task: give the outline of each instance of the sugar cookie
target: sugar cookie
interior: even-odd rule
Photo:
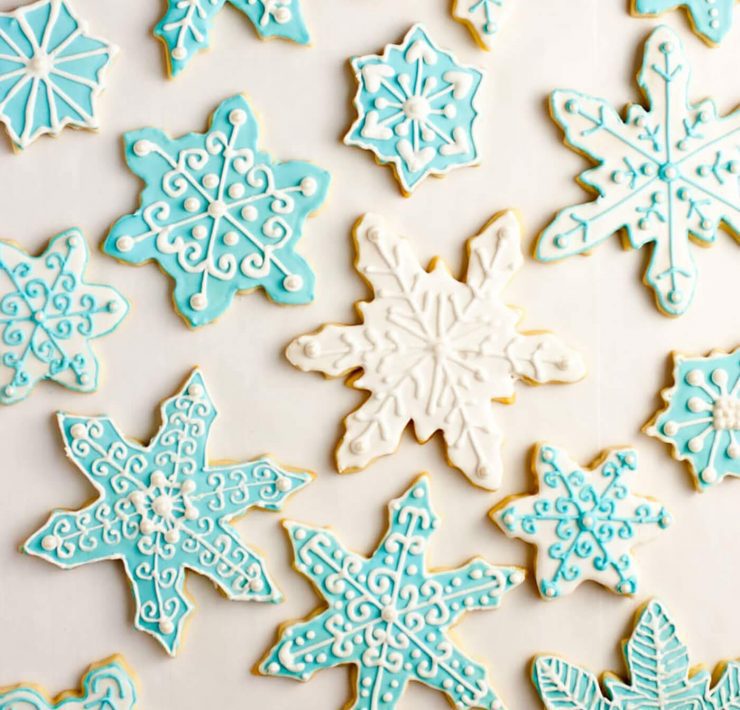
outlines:
[[[259,673],[307,681],[318,670],[350,663],[356,667],[354,708],[365,710],[394,710],[411,680],[442,692],[455,707],[503,710],[503,704],[488,683],[485,668],[461,652],[448,630],[466,611],[497,608],[504,594],[524,581],[524,572],[520,568],[495,566],[478,557],[453,570],[427,572],[426,550],[430,539],[440,523],[431,506],[428,477],[422,475],[402,496],[389,503],[389,523],[386,534],[369,559],[347,550],[331,530],[290,522],[285,524],[295,554],[295,568],[310,579],[326,604],[305,621],[287,624],[282,628],[279,641],[259,665]]]
[[[482,49],[489,50],[492,43],[509,13],[512,5],[517,0],[453,0],[453,8],[452,13],[454,18],[467,26],[476,42]]]
[[[694,31],[710,45],[718,45],[731,28],[733,16],[733,10],[736,0],[632,0],[632,13],[639,16],[656,16],[679,7],[685,8]]]
[[[318,371],[332,377],[350,376],[349,384],[372,393],[360,408],[345,419],[345,433],[336,453],[339,472],[363,469],[375,458],[394,452],[407,423],[413,421],[417,438],[422,443],[441,430],[450,463],[461,470],[474,484],[491,490],[500,486],[502,474],[500,451],[503,439],[492,413],[491,400],[513,401],[515,383],[575,382],[586,374],[581,357],[551,333],[519,331],[520,312],[505,305],[501,295],[510,277],[522,265],[520,225],[514,212],[505,212],[493,218],[468,244],[467,280],[458,282],[438,259],[424,272],[409,243],[376,215],[367,215],[356,225],[357,269],[374,290],[374,301],[357,305],[362,325],[328,325],[311,334],[300,336],[289,345],[286,355],[293,365],[305,371]]]

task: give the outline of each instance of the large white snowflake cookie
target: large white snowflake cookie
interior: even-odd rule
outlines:
[[[406,425],[413,420],[417,438],[423,442],[440,430],[443,434],[450,462],[481,487],[494,490],[501,484],[502,470],[500,450],[503,439],[492,413],[491,400],[512,401],[516,383],[574,382],[586,374],[581,357],[553,334],[521,332],[518,328],[521,313],[505,304],[501,294],[511,276],[522,265],[520,225],[514,212],[505,212],[491,220],[482,231],[468,242],[469,260],[466,281],[456,280],[439,260],[434,260],[428,272],[421,267],[409,243],[376,215],[365,215],[356,228],[357,270],[373,286],[374,301],[358,304],[362,325],[328,325],[316,332],[296,338],[287,349],[287,358],[303,371],[318,371],[332,377],[351,376],[352,386],[372,392],[369,398],[345,420],[345,433],[335,455],[340,472],[362,469],[377,457],[394,452]]]

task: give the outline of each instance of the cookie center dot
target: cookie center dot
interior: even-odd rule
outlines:
[[[225,214],[227,210],[227,206],[224,202],[220,200],[216,200],[208,205],[208,212],[210,216],[215,217],[221,217]]]
[[[44,77],[48,74],[52,67],[51,58],[45,53],[40,51],[28,61],[27,66],[30,72],[40,77]]]
[[[713,425],[715,429],[722,430],[740,430],[740,398],[725,396],[717,399],[713,408]]]
[[[593,529],[595,524],[595,520],[592,514],[588,512],[583,512],[580,516],[578,520],[578,524],[581,530],[588,531]]]
[[[173,498],[168,495],[164,494],[156,497],[152,502],[152,508],[155,513],[160,516],[168,519],[172,517],[174,502]]]
[[[426,98],[419,96],[415,96],[406,100],[403,105],[403,110],[407,118],[414,120],[423,121],[429,116],[431,109],[429,102]]]
[[[664,164],[660,167],[658,172],[660,179],[667,182],[671,182],[677,178],[679,174],[678,168],[674,164],[669,162]]]
[[[398,612],[396,608],[391,605],[387,605],[381,610],[381,615],[384,621],[392,623],[398,618]]]

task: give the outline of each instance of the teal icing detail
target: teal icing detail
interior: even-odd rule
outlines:
[[[572,592],[582,581],[593,580],[620,594],[634,594],[637,590],[637,578],[631,552],[635,544],[649,539],[670,524],[670,515],[659,502],[631,493],[631,478],[637,473],[637,453],[631,449],[613,449],[591,469],[582,469],[561,450],[553,446],[541,445],[535,451],[534,468],[539,490],[535,495],[511,496],[492,510],[493,519],[509,537],[519,538],[538,547],[536,570],[538,588],[544,598],[553,599]]]
[[[740,233],[740,109],[721,118],[713,101],[707,99],[697,104],[688,104],[689,67],[678,36],[666,27],[658,27],[648,38],[638,82],[650,107],[631,105],[625,122],[605,100],[570,91],[555,91],[551,96],[552,117],[565,131],[567,145],[585,154],[598,166],[581,173],[580,181],[598,192],[597,200],[563,209],[538,238],[536,257],[545,263],[588,251],[624,227],[634,249],[652,244],[652,251],[644,282],[654,290],[659,310],[675,317],[688,310],[697,283],[697,270],[690,250],[690,237],[706,244],[714,243],[721,222],[733,233]]]
[[[662,394],[667,406],[645,428],[646,433],[672,445],[677,458],[688,463],[698,486],[703,490],[718,483],[727,476],[740,476],[740,348],[736,348],[731,354],[715,351],[706,357],[688,357],[678,354],[674,355],[673,385]]]
[[[228,308],[235,293],[262,287],[273,301],[284,304],[304,304],[313,300],[315,277],[305,260],[294,251],[306,218],[325,202],[330,180],[328,172],[302,161],[279,163],[257,149],[258,125],[246,99],[239,95],[224,100],[215,111],[206,134],[192,133],[174,140],[158,129],[146,128],[124,134],[125,156],[129,168],[145,182],[139,210],[116,221],[106,239],[103,251],[119,260],[136,264],[154,260],[175,281],[174,298],[176,308],[190,326],[201,326],[214,320]]]
[[[636,14],[654,16],[679,7],[684,7],[689,15],[694,31],[704,39],[713,44],[719,44],[732,26],[733,10],[736,0],[634,0],[634,9]]]
[[[7,13],[0,13],[0,122],[4,123],[14,145],[23,150],[42,134],[58,135],[66,125],[94,129],[98,127],[96,112],[97,98],[102,91],[105,73],[117,48],[105,41],[87,34],[86,24],[77,17],[66,0],[40,0]]]
[[[350,664],[356,667],[354,710],[391,710],[396,707],[409,681],[416,681],[441,692],[458,708],[503,709],[503,704],[488,684],[484,667],[464,655],[449,636],[447,631],[466,611],[498,607],[503,594],[524,581],[523,571],[515,567],[497,567],[477,557],[458,569],[431,573],[426,570],[426,548],[440,521],[431,507],[428,477],[422,475],[401,497],[389,503],[389,526],[384,537],[369,559],[348,551],[330,530],[291,522],[285,523],[294,551],[296,568],[311,580],[327,605],[305,621],[289,624],[259,666],[260,673],[305,680],[321,669]]]
[[[404,192],[410,193],[428,175],[443,175],[454,168],[477,163],[479,155],[475,142],[474,129],[478,113],[475,103],[483,72],[472,67],[460,64],[452,54],[439,48],[421,25],[415,25],[408,31],[401,44],[387,46],[381,56],[369,55],[353,58],[351,63],[358,85],[354,101],[358,117],[344,139],[344,143],[372,151],[382,164],[392,164]]]
[[[78,229],[71,229],[51,239],[45,251],[36,258],[10,243],[0,241],[0,404],[11,404],[26,398],[39,380],[51,380],[78,392],[91,392],[97,390],[99,365],[90,345],[92,340],[112,332],[128,312],[128,303],[117,290],[109,286],[88,283],[84,278],[88,260],[87,244]]]
[[[495,37],[499,32],[508,15],[513,3],[509,0],[459,0],[453,0],[453,17],[459,21],[467,25],[477,43],[484,49],[490,50]]]
[[[49,699],[34,686],[25,684],[0,689],[0,710],[91,710],[131,710],[137,706],[137,690],[134,681],[119,656],[96,665],[86,672],[82,679],[80,691],[72,691],[63,694],[54,699]]]
[[[166,44],[169,69],[173,77],[181,72],[197,52],[208,48],[210,31],[216,16],[226,4],[226,0],[167,0],[167,9],[153,33]],[[303,17],[299,0],[228,0],[230,4],[250,20],[259,36],[263,38],[279,37],[288,39],[303,45],[308,44],[309,36]]]
[[[624,656],[629,678],[629,685],[611,674],[604,676],[604,694],[594,674],[555,656],[542,655],[535,658],[532,670],[532,681],[547,710],[700,710],[729,710],[740,705],[740,663],[733,661],[722,665],[722,672],[715,686],[711,687],[712,675],[705,670],[692,672],[687,648],[679,637],[675,623],[660,601],[652,600],[639,614],[633,633],[624,647]]]
[[[163,403],[161,410],[162,426],[147,446],[126,438],[108,416],[86,417],[58,414],[58,418],[67,454],[97,490],[96,500],[77,512],[53,511],[48,522],[25,543],[24,550],[66,569],[102,560],[121,560],[132,587],[136,605],[135,627],[154,636],[172,656],[177,652],[184,620],[193,606],[184,592],[185,573],[188,568],[210,579],[229,599],[279,602],[280,594],[266,572],[262,558],[242,543],[229,521],[254,507],[279,511],[285,498],[311,481],[311,474],[286,471],[265,457],[237,464],[208,465],[206,448],[210,430],[217,413],[199,370],[195,370],[178,393]]]

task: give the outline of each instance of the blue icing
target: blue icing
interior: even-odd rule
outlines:
[[[25,684],[17,685],[6,689],[0,688],[0,710],[19,710],[25,708],[33,710],[130,710],[137,706],[137,692],[134,680],[120,657],[114,657],[93,666],[83,677],[80,691],[66,692],[54,699],[50,699],[33,686]]]
[[[51,380],[75,391],[90,392],[98,389],[98,363],[89,341],[112,332],[128,312],[128,304],[118,291],[109,286],[88,283],[84,277],[88,259],[87,245],[80,232],[73,228],[53,238],[40,256],[34,257],[10,243],[0,241],[0,404],[11,404],[25,398],[39,380]]]
[[[498,607],[504,593],[524,581],[520,568],[494,566],[478,557],[453,571],[427,572],[426,553],[429,540],[440,523],[431,506],[428,478],[422,475],[401,497],[389,503],[389,526],[380,544],[368,559],[347,550],[330,530],[289,522],[285,524],[294,550],[296,568],[311,580],[327,605],[305,621],[289,624],[258,667],[261,673],[306,680],[319,670],[345,664],[356,666],[354,710],[391,710],[396,707],[409,681],[417,681],[443,693],[457,707],[503,709],[501,702],[488,684],[484,668],[461,652],[448,634],[448,630],[466,611]]]
[[[136,605],[135,627],[153,635],[173,656],[177,651],[184,621],[192,606],[184,591],[186,568],[208,577],[230,600],[280,601],[280,594],[267,574],[261,557],[243,544],[229,521],[254,507],[278,511],[287,496],[309,483],[311,474],[286,471],[265,457],[244,463],[209,465],[206,454],[207,441],[216,412],[200,372],[196,369],[179,392],[162,404],[160,430],[146,447],[125,437],[109,417],[58,416],[67,454],[97,490],[97,499],[77,512],[54,511],[48,522],[25,543],[24,550],[66,569],[102,560],[121,560],[132,587]]]
[[[656,15],[681,6],[685,7],[690,17],[693,28],[698,34],[711,43],[718,44],[731,28],[733,12],[736,0],[634,0],[634,8],[636,13],[640,15]]]
[[[637,579],[631,551],[638,542],[648,539],[670,524],[670,516],[664,507],[654,500],[632,494],[630,480],[637,472],[637,453],[630,449],[613,449],[593,470],[583,470],[562,451],[552,446],[542,445],[536,450],[534,462],[539,489],[535,495],[510,497],[492,510],[492,517],[508,536],[519,538],[537,546],[537,583],[543,598],[556,598],[572,591],[583,581],[594,580],[621,594],[634,594],[637,590]]]
[[[153,33],[163,41],[167,48],[168,63],[171,75],[175,76],[185,68],[195,54],[209,46],[209,36],[214,19],[226,3],[226,0],[167,0],[167,10]],[[252,23],[259,36],[264,38],[277,37],[286,38],[301,44],[308,44],[309,36],[303,17],[299,0],[228,0],[229,4],[244,14]]]
[[[432,41],[424,28],[416,24],[406,35],[400,45],[387,45],[382,56],[369,55],[352,59],[352,65],[358,84],[358,89],[354,102],[359,116],[343,141],[348,145],[355,145],[372,151],[382,164],[392,164],[404,192],[410,193],[418,183],[429,175],[441,175],[454,168],[475,163],[479,159],[473,131],[477,115],[475,102],[482,75],[479,70],[458,63],[452,54],[441,49]]]
[[[239,95],[224,100],[214,112],[207,134],[192,133],[174,140],[158,129],[149,128],[125,133],[125,156],[130,169],[145,182],[139,210],[121,218],[113,226],[104,243],[105,253],[135,265],[154,259],[175,282],[174,298],[177,309],[192,327],[210,323],[227,309],[236,293],[262,287],[276,303],[299,304],[311,302],[314,292],[314,275],[305,260],[294,251],[306,218],[321,206],[326,197],[330,180],[328,172],[307,163],[298,161],[279,163],[257,149],[258,124],[245,98]]]
[[[624,646],[624,655],[629,677],[629,684],[611,674],[604,676],[604,693],[595,674],[558,657],[542,655],[535,658],[532,670],[533,683],[547,710],[572,710],[577,707],[586,710],[646,710],[656,708],[683,710],[728,710],[740,704],[740,664],[734,660],[724,665],[715,686],[711,688],[712,676],[707,670],[692,671],[688,650],[679,636],[675,623],[660,601],[651,601],[640,613],[631,637]]]
[[[88,35],[84,23],[79,20],[65,0],[41,0],[8,13],[0,13],[0,119],[5,125],[15,147],[24,148],[42,134],[56,135],[67,125],[88,128],[97,128],[96,100],[103,88],[104,73],[117,49],[105,41]]]
[[[740,109],[722,118],[712,100],[688,103],[689,67],[679,38],[667,27],[658,27],[647,40],[638,82],[650,108],[632,104],[625,121],[605,100],[571,91],[555,91],[551,97],[552,115],[565,132],[567,144],[590,158],[598,166],[583,172],[579,180],[599,194],[596,200],[563,209],[540,236],[535,256],[542,261],[553,261],[590,250],[624,227],[634,249],[651,244],[651,255],[644,281],[654,290],[659,310],[674,317],[685,312],[692,301],[698,276],[691,250],[691,238],[709,245],[716,240],[718,227],[723,223],[732,231],[740,232],[740,142],[736,139],[740,128]]]
[[[701,490],[718,483],[726,476],[740,476],[740,348],[730,354],[714,353],[707,357],[687,357],[676,354],[673,374],[674,385],[663,394],[667,405],[646,429],[647,433],[673,445],[677,458],[688,462]]]

